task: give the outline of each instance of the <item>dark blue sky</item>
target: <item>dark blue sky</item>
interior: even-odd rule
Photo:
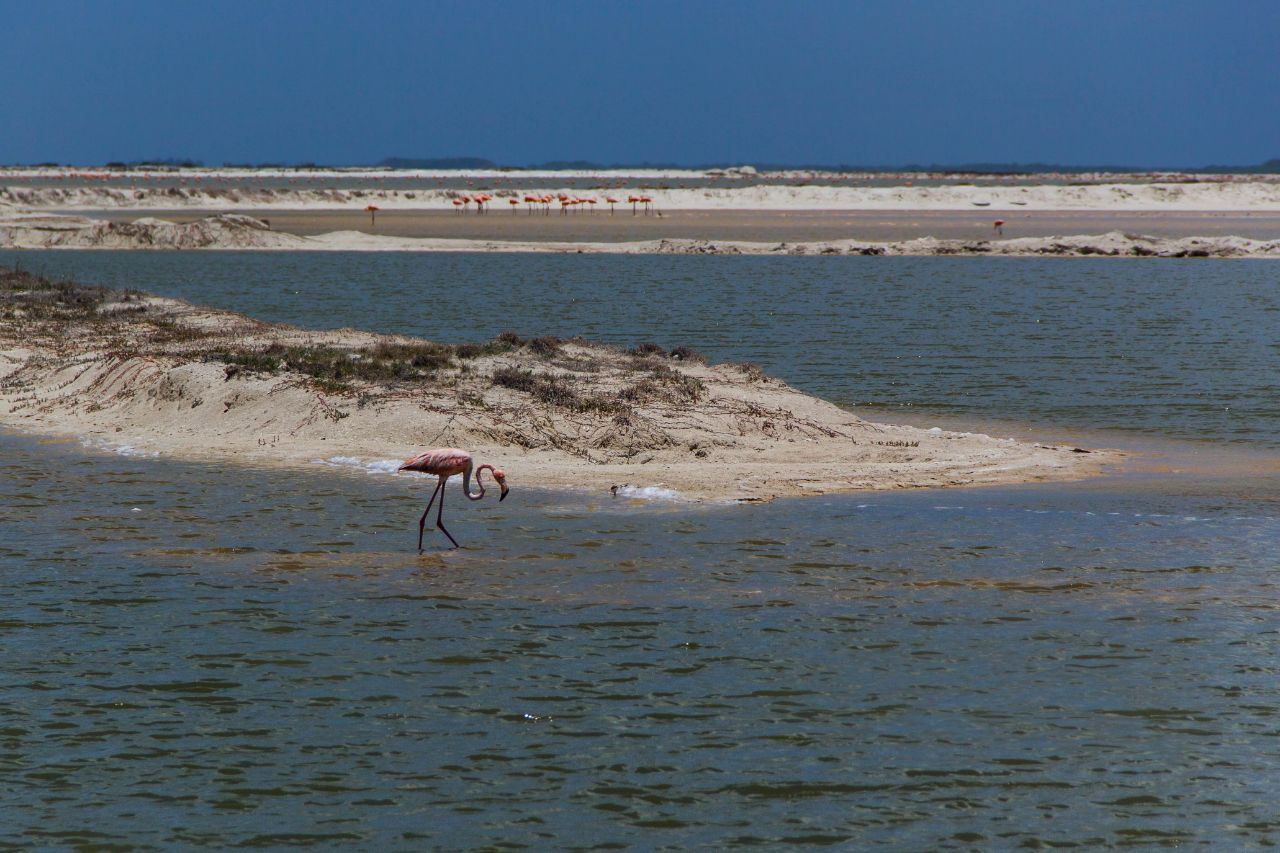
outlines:
[[[389,156],[484,156],[510,165],[569,158],[602,162],[945,163],[1000,161],[1150,165],[1249,164],[1280,156],[1280,3],[1273,0],[1043,0],[712,2],[322,2],[318,0],[50,2],[0,0],[5,35],[0,60],[0,162],[98,163],[152,157],[190,157],[210,163],[271,161],[363,164]]]

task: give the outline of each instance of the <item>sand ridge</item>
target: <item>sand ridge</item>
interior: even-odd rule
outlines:
[[[0,216],[0,246],[19,248],[173,249],[227,248],[290,249],[306,248],[306,240],[287,233],[272,231],[266,221],[246,215],[227,213],[206,217],[191,223],[176,223],[151,217],[140,218],[129,224],[74,216],[28,214]]]
[[[792,242],[686,239],[601,242],[539,240],[490,240],[387,236],[354,231],[341,231],[307,237],[272,230],[268,222],[243,214],[215,214],[184,224],[148,217],[125,223],[74,216],[24,213],[0,216],[0,248],[55,249],[240,249],[314,251],[505,252],[746,255],[987,256],[1075,256],[1203,258],[1280,257],[1280,240],[1263,240],[1232,236],[1204,237],[1158,237],[1114,231],[1105,234],[968,240],[927,237],[881,242],[854,239]]]

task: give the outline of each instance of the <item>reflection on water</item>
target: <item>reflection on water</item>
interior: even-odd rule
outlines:
[[[456,506],[451,529],[469,547],[417,557],[413,548],[425,481],[401,477],[224,469],[110,455],[0,434],[0,572],[5,689],[0,696],[0,754],[7,782],[0,845],[195,847],[314,845],[350,848],[714,849],[823,847],[912,849],[1270,845],[1280,832],[1275,552],[1280,516],[1276,502],[1106,483],[1060,487],[842,496],[736,507],[676,506],[520,487],[507,502]]]
[[[874,417],[925,411],[981,424],[996,420],[1113,430],[1280,447],[1280,415],[1275,378],[1280,372],[1274,328],[1280,307],[1280,265],[1266,261],[925,258],[620,256],[377,253],[65,252],[0,252],[0,262],[86,281],[180,296],[275,321],[325,328],[346,326],[456,341],[488,339],[509,327],[529,336],[552,334],[633,345],[642,340],[693,345],[715,360],[752,361],[797,386],[837,403],[867,407]]]

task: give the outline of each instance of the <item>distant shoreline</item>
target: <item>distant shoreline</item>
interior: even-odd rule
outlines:
[[[795,182],[728,181],[725,185],[635,187],[638,175],[593,177],[614,182],[576,186],[580,176],[553,173],[537,186],[506,186],[504,176],[471,176],[477,188],[433,186],[400,189],[393,180],[370,187],[266,186],[238,183],[235,176],[212,174],[183,184],[110,186],[90,175],[47,184],[3,184],[7,177],[0,173],[0,205],[30,211],[73,211],[170,209],[215,212],[265,209],[362,211],[372,204],[379,210],[457,211],[461,216],[477,208],[474,196],[483,192],[490,217],[532,209],[549,214],[607,212],[611,205],[629,214],[633,206],[651,210],[850,211],[959,211],[1012,214],[1033,211],[1151,212],[1280,212],[1280,179],[1261,179],[1123,182],[1017,183],[916,185],[911,181],[877,185],[842,185]],[[650,203],[631,201],[642,190]]]
[[[653,253],[1191,257],[1280,257],[1280,176],[1062,175],[1057,183],[1017,176],[987,182],[917,182],[902,176],[826,176],[817,184],[804,175],[763,175],[753,172],[650,172],[444,173],[379,171],[185,170],[176,174],[0,172],[0,246],[9,248],[226,249],[373,251]]]
[[[741,178],[767,178],[804,176],[873,178],[891,176],[1056,179],[1093,179],[1111,177],[1132,180],[1168,178],[1213,180],[1238,178],[1249,179],[1280,178],[1280,158],[1253,165],[1209,165],[1201,167],[1135,167],[1103,164],[1083,165],[1028,163],[916,164],[860,166],[848,165],[772,164],[723,164],[701,165],[657,164],[598,164],[586,162],[565,161],[519,166],[498,164],[481,158],[389,158],[374,165],[262,164],[208,166],[189,160],[95,164],[0,164],[0,178],[86,174],[120,176],[229,176],[252,177],[293,176],[352,176],[411,177],[444,175],[530,177],[549,175],[580,176],[692,177],[725,176]]]

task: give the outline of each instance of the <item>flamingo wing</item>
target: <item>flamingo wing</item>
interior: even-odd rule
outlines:
[[[472,461],[469,452],[456,448],[441,448],[426,451],[412,458],[405,460],[398,470],[407,470],[439,475],[452,475],[460,472]]]

